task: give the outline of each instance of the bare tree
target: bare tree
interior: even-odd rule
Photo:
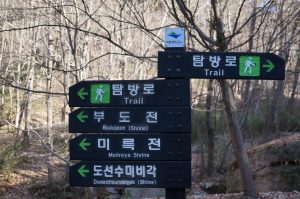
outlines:
[[[247,152],[244,146],[241,129],[237,119],[235,102],[231,85],[227,80],[219,80],[220,85],[223,96],[223,101],[228,122],[228,126],[230,131],[231,139],[236,157],[238,161],[245,190],[245,195],[250,196],[257,197],[257,194],[252,175],[248,159]],[[180,11],[184,18],[184,20],[179,18],[179,15],[176,9],[173,0],[173,13],[179,24],[187,27],[191,26],[198,34],[200,43],[211,51],[214,47],[218,51],[225,51],[228,47],[228,43],[234,36],[236,34],[234,29],[232,35],[226,37],[225,35],[223,21],[221,20],[219,3],[218,5],[217,1],[212,0],[211,3],[213,15],[210,23],[215,32],[215,38],[210,37],[206,35],[202,29],[197,25],[191,10],[187,6],[184,2],[180,0],[176,0]],[[242,10],[243,3],[240,8]],[[237,17],[236,22],[239,21]]]
[[[296,53],[297,55],[295,67],[295,70],[293,72],[292,89],[290,98],[289,103],[289,109],[292,111],[294,111],[293,107],[295,99],[297,85],[298,85],[300,70],[300,57],[299,53]],[[297,52],[300,52],[300,42],[299,42],[297,50]]]

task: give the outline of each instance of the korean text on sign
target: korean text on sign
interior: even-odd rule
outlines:
[[[136,84],[131,84],[125,85],[120,83],[118,84],[112,84],[112,95],[117,96],[122,96],[125,89],[129,92],[130,96],[136,96],[140,94],[145,95],[151,95],[155,94],[155,90],[154,85],[153,83],[143,84],[142,85],[140,84],[134,83]]]
[[[144,177],[142,178],[150,177],[155,178],[156,176],[156,171],[157,169],[155,165],[94,165],[94,171],[93,176],[97,176],[109,178],[119,177]]]

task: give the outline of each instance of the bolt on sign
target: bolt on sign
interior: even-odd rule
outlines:
[[[109,162],[105,161],[97,162],[87,162],[83,161],[70,166],[70,186],[95,187],[109,187],[113,186],[124,187],[135,187],[158,188],[183,188],[191,186],[191,161],[155,161],[151,162],[139,161],[113,161]]]
[[[158,77],[183,78],[193,78],[216,79],[251,79],[274,80],[283,80],[285,76],[285,61],[277,55],[270,53],[245,53],[223,52],[158,52]]]
[[[172,160],[191,160],[191,149],[190,145],[191,141],[191,137],[189,133],[183,134],[138,134],[83,134],[69,141],[70,153],[70,159],[73,160],[98,161],[111,161],[122,160],[126,161],[135,160],[151,161],[158,160],[164,161],[165,160],[171,161]]]
[[[135,132],[144,133],[154,133],[158,132],[162,133],[183,132],[189,132],[190,128],[191,114],[190,106],[178,106],[176,107],[138,107],[134,108],[130,107],[113,107],[91,108],[80,108],[69,114],[69,131],[73,133],[137,133]]]
[[[130,107],[143,106],[180,106],[185,105],[189,106],[190,102],[190,95],[189,80],[179,79],[175,80],[131,80],[109,81],[83,81],[74,85],[69,88],[69,107],[102,107],[104,106],[111,107],[132,106]]]

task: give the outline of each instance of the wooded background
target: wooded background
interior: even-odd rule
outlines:
[[[32,140],[37,139],[45,151],[49,181],[53,181],[54,170],[53,160],[68,162],[68,154],[66,145],[57,143],[66,143],[72,136],[67,133],[68,114],[71,110],[68,106],[68,88],[79,81],[86,80],[154,79],[157,74],[157,51],[163,51],[164,27],[185,27],[186,35],[186,51],[197,51],[264,52],[277,54],[286,61],[286,76],[284,81],[246,80],[226,80],[226,84],[233,92],[235,106],[233,110],[236,114],[242,135],[249,146],[264,142],[288,132],[300,132],[300,91],[299,86],[300,58],[299,54],[300,48],[300,0],[226,0],[222,1],[212,0],[62,0],[1,0],[0,5],[0,106],[1,110],[0,115],[1,133],[15,137],[12,142],[3,144],[2,154],[8,150],[20,155],[19,147],[29,146]],[[206,175],[213,175],[223,167],[230,140],[229,134],[232,130],[226,121],[221,89],[222,83],[215,80],[198,79],[192,81],[193,137],[194,143],[203,154],[203,163],[200,167]],[[17,156],[1,155],[3,161]],[[59,140],[63,134],[64,141]]]

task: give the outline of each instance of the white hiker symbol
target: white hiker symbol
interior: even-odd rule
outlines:
[[[252,61],[252,57],[249,57],[249,59],[245,60],[245,65],[244,74],[246,74],[249,69],[249,73],[251,76],[252,72],[252,67],[256,66],[255,65]]]
[[[103,90],[103,86],[99,86],[99,87],[96,91],[96,95],[97,93],[95,100],[96,102],[98,99],[99,96],[100,98],[100,102],[104,101],[103,100],[103,96],[105,93]]]

